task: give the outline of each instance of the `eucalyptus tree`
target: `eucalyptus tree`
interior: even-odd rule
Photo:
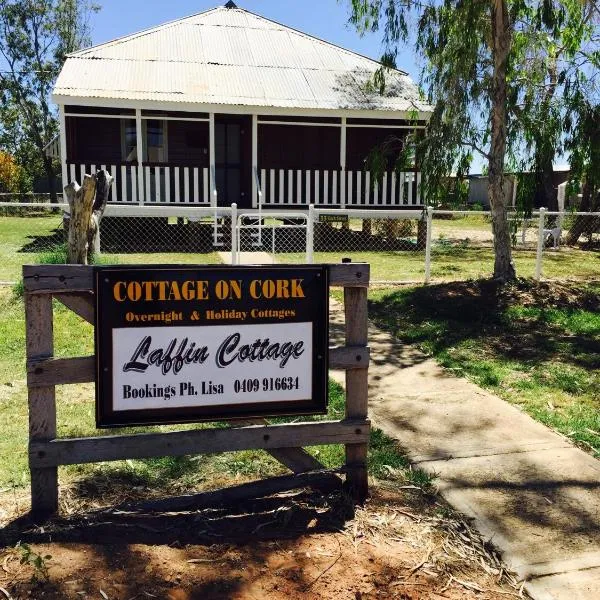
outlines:
[[[552,0],[545,9],[545,17],[529,8],[526,19],[522,19],[515,31],[513,69],[513,84],[509,107],[514,117],[509,136],[509,144],[514,155],[519,157],[520,168],[535,173],[537,189],[541,204],[552,210],[558,210],[557,198],[553,182],[553,164],[558,156],[566,154],[572,165],[573,176],[581,179],[583,166],[578,166],[579,157],[583,156],[579,146],[587,141],[585,123],[599,104],[600,40],[600,14],[597,1],[567,0]]]
[[[38,169],[45,174],[53,199],[57,196],[54,188],[55,172],[52,160],[46,156],[44,148],[56,135],[58,127],[55,111],[50,100],[51,89],[67,54],[90,44],[90,15],[98,8],[87,0],[0,0],[0,145],[10,151],[33,176],[38,174]]]
[[[424,185],[430,200],[438,197],[444,180],[454,170],[465,171],[476,152],[486,160],[495,251],[494,277],[502,282],[516,277],[511,250],[511,235],[508,220],[504,181],[505,164],[510,150],[515,154],[529,143],[540,161],[547,165],[546,156],[554,156],[562,130],[548,113],[543,128],[534,129],[535,119],[530,119],[529,135],[518,131],[534,108],[543,110],[538,87],[535,93],[526,94],[526,90],[535,88],[536,82],[526,82],[520,77],[528,71],[523,67],[531,56],[530,45],[536,40],[540,46],[538,54],[550,57],[541,68],[535,64],[538,77],[552,70],[552,35],[559,36],[562,27],[568,29],[561,39],[573,46],[580,42],[582,35],[581,22],[586,3],[579,0],[567,0],[563,3],[549,0],[350,0],[351,22],[361,31],[381,31],[387,62],[396,58],[402,44],[412,43],[425,60],[420,80],[429,100],[435,107],[422,149]],[[385,77],[385,67],[377,75],[379,80]],[[550,84],[545,93],[555,94]],[[565,113],[557,112],[557,122]],[[519,124],[517,113],[524,120]]]

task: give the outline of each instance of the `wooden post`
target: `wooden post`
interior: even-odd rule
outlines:
[[[366,347],[368,340],[367,295],[367,287],[344,287],[345,328],[346,346],[361,346]],[[346,444],[346,466],[347,470],[346,485],[347,489],[356,503],[362,503],[368,497],[368,478],[367,463],[368,443]],[[368,414],[368,365],[364,368],[346,371],[346,419],[366,420]],[[348,258],[342,262],[351,262]]]
[[[66,125],[66,121],[64,105],[60,103],[59,108],[59,122],[60,150],[61,172],[61,180],[63,188],[67,183],[68,176],[67,161]],[[67,200],[66,194],[63,189],[63,201],[66,202]]]
[[[46,294],[40,295],[25,293],[26,334],[26,353],[28,362],[53,357],[53,323],[52,296]],[[31,444],[42,441],[46,442],[56,438],[56,409],[54,384],[46,387],[28,387],[29,421],[29,439]],[[58,475],[56,466],[31,468],[31,485],[32,513],[37,517],[45,517],[56,512],[58,508]]]
[[[251,202],[252,208],[257,208],[258,204],[258,187],[257,183],[258,163],[258,115],[253,113],[252,118],[252,204]]]
[[[131,198],[134,202],[137,200],[140,206],[144,204],[145,193],[149,193],[149,189],[144,190],[144,141],[143,137],[144,129],[142,119],[142,113],[141,109],[136,109],[135,113],[136,129],[136,144],[137,166],[137,178],[138,176],[137,186],[138,198]]]
[[[346,174],[347,152],[347,117],[342,117],[340,132],[340,205],[341,209],[345,209],[347,200],[346,191]],[[335,204],[336,199],[334,199]]]

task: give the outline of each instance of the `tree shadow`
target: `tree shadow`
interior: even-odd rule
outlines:
[[[266,571],[275,567],[280,581],[299,592],[310,588],[314,564],[305,553],[292,552],[305,536],[323,533],[339,533],[353,516],[353,507],[343,493],[324,494],[304,490],[198,510],[154,512],[139,508],[133,503],[112,508],[92,510],[54,518],[41,527],[26,517],[15,520],[0,532],[0,546],[13,546],[18,542],[36,545],[36,550],[57,555],[48,565],[58,567],[47,582],[23,585],[12,593],[29,591],[36,598],[36,591],[50,600],[72,596],[74,589],[91,590],[93,595],[103,588],[110,597],[154,597],[191,600],[239,597],[240,590],[250,585]],[[78,582],[76,589],[71,586],[74,579]]]
[[[26,237],[26,243],[17,251],[20,253],[34,253],[53,250],[65,244],[65,235],[64,231],[60,226],[49,233],[49,235],[30,235]]]
[[[588,369],[600,368],[600,340],[592,333],[573,333],[561,324],[549,322],[544,311],[556,309],[568,311],[583,310],[594,312],[600,310],[600,294],[591,290],[577,289],[559,284],[542,284],[521,280],[511,287],[503,287],[490,280],[456,282],[393,292],[376,301],[369,301],[369,313],[374,322],[401,340],[413,344],[426,344],[434,355],[467,341],[483,340],[489,356],[510,360],[517,360],[533,365],[545,361],[556,360]],[[541,309],[538,316],[524,318],[506,315],[508,308],[514,304]]]
[[[66,543],[96,543],[107,545],[120,543],[154,545],[177,545],[245,544],[258,540],[295,539],[308,534],[340,531],[347,520],[353,518],[353,506],[347,495],[341,491],[326,493],[309,490],[302,490],[261,498],[216,504],[211,507],[195,508],[191,506],[170,511],[166,503],[160,512],[154,511],[147,501],[132,501],[113,507],[79,511],[67,516],[57,516],[39,526],[30,514],[19,517],[0,530],[0,546],[10,547],[19,542],[31,544]],[[173,500],[176,504],[180,499],[174,496]],[[83,485],[82,494],[89,488]]]

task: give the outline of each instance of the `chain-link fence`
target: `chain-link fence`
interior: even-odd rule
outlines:
[[[103,264],[179,264],[338,263],[344,258],[370,263],[372,281],[384,283],[416,283],[461,280],[490,276],[493,272],[494,250],[491,217],[488,212],[427,210],[401,211],[318,209],[238,212],[236,208],[220,208],[181,206],[108,206],[101,224],[99,252],[94,259]],[[542,278],[600,279],[600,213],[550,213],[542,209],[527,218],[516,214],[508,215],[513,243],[513,258],[518,276]],[[65,204],[0,203],[0,282],[19,281],[22,264],[62,262],[66,261]]]
[[[426,214],[419,210],[392,211],[370,210],[314,210],[314,262],[338,263],[343,258],[349,258],[354,262],[368,262],[371,266],[371,280],[375,282],[406,282],[423,281],[425,277],[425,254],[427,243],[427,221]]]
[[[600,213],[584,212],[550,212],[542,208],[533,223],[537,231],[537,245],[538,259],[534,276],[538,279],[600,279]]]
[[[440,211],[434,210],[432,216],[431,253],[431,281],[461,280],[474,278],[489,277],[494,268],[494,239],[490,212]],[[513,213],[509,217],[509,226],[513,243],[512,248],[513,261],[520,277],[533,277],[535,272],[537,232],[530,222]]]

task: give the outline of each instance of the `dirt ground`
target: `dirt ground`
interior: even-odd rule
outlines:
[[[254,599],[340,599],[363,600],[379,598],[415,599],[440,598],[455,600],[466,598],[491,599],[523,596],[517,581],[505,572],[493,549],[458,516],[452,514],[441,502],[411,486],[394,490],[375,488],[365,507],[353,510],[341,494],[325,496],[307,490],[254,501],[236,507],[156,514],[128,508],[79,511],[38,527],[23,517],[9,521],[0,536],[0,598],[57,600],[70,599],[127,600],[153,598],[169,600]]]

